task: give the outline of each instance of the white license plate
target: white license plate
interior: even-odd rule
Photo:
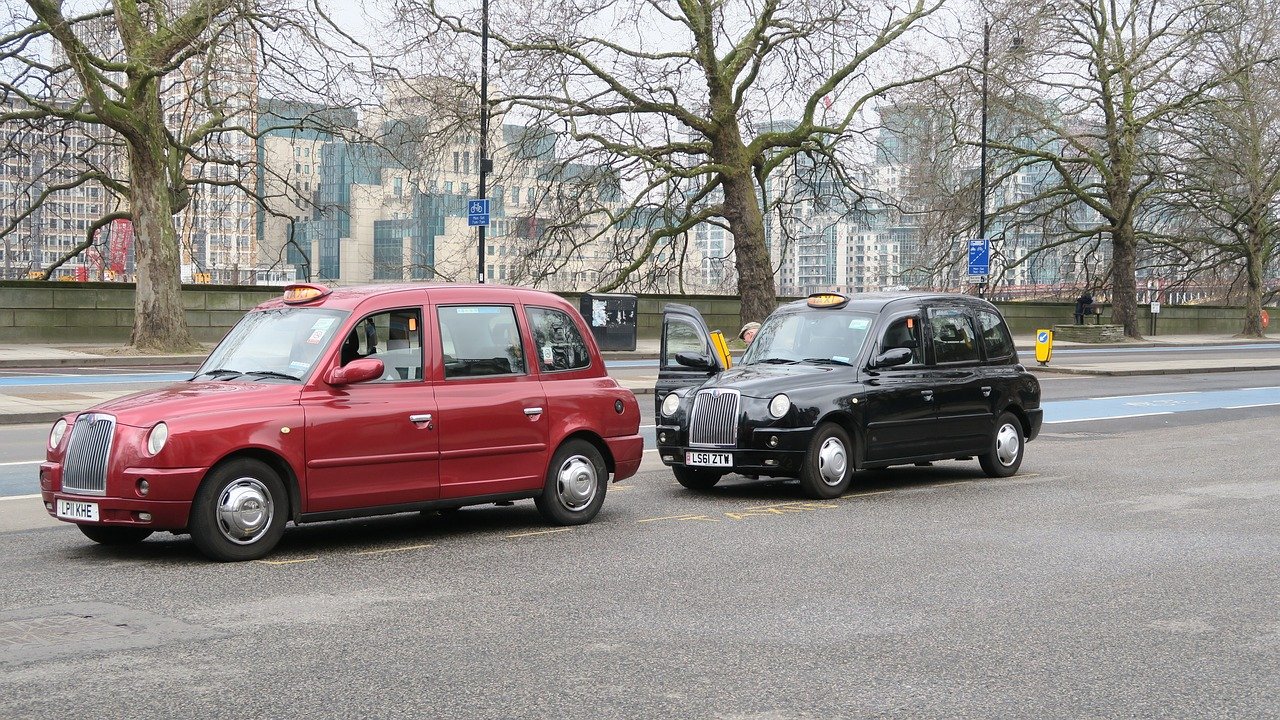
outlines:
[[[59,499],[57,502],[56,517],[71,520],[99,521],[99,509],[97,503],[71,501]]]
[[[732,467],[732,457],[731,453],[719,452],[703,452],[687,451],[684,464],[694,466],[705,466],[728,467]]]

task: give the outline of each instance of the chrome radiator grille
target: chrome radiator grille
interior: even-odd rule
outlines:
[[[111,415],[89,413],[80,415],[73,426],[63,467],[62,488],[66,492],[82,494],[105,495],[107,468],[114,431],[115,419]]]
[[[737,443],[738,413],[740,396],[737,390],[700,390],[695,398],[691,414],[689,430],[689,444],[700,446],[733,446]]]

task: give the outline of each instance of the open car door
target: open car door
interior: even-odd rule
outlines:
[[[655,388],[655,417],[661,417],[661,405],[667,394],[679,388],[700,385],[709,378],[728,368],[731,362],[723,333],[710,331],[700,314],[695,308],[686,305],[671,303],[663,307],[663,317],[658,376]]]

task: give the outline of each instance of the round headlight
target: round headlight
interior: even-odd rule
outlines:
[[[678,411],[680,403],[680,397],[674,393],[670,393],[663,400],[661,408],[662,414],[666,416],[672,416]]]
[[[147,450],[150,455],[156,455],[162,450],[166,443],[168,438],[168,430],[167,425],[163,422],[159,422],[153,427],[148,436],[147,443]]]
[[[51,430],[49,438],[49,447],[53,449],[57,448],[64,436],[68,425],[65,419],[59,418],[54,424]]]
[[[771,399],[769,405],[769,411],[772,416],[776,418],[781,418],[787,413],[791,406],[791,402],[786,394],[778,394]]]

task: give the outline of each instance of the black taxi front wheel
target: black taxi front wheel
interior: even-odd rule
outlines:
[[[677,481],[685,488],[696,491],[708,491],[718,483],[722,477],[722,473],[712,470],[698,469],[685,466],[673,466],[672,470]]]
[[[800,485],[805,495],[817,499],[829,499],[838,497],[847,491],[851,483],[853,471],[853,446],[848,434],[841,426],[829,422],[821,425],[814,434],[804,458],[800,474]]]
[[[192,538],[198,549],[209,558],[225,561],[241,561],[258,559],[269,553],[281,539],[289,513],[288,499],[284,485],[277,473],[264,463],[248,458],[239,458],[223,464],[214,469],[200,486],[193,503],[189,523]]]

